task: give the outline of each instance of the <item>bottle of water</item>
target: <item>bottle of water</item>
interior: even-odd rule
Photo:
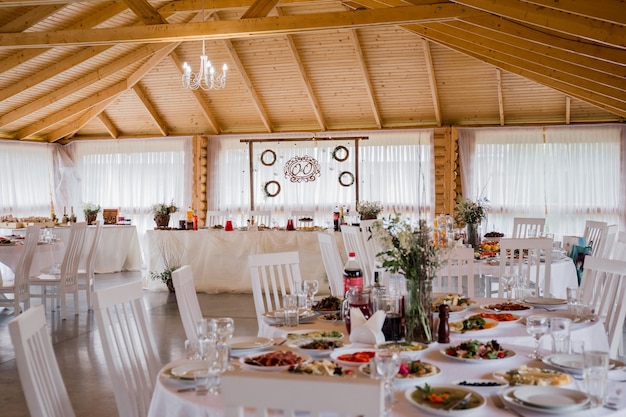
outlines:
[[[350,251],[348,259],[344,267],[343,277],[344,289],[344,294],[346,294],[351,287],[357,287],[362,290],[364,286],[364,282],[362,270],[360,265],[356,258],[356,254]]]

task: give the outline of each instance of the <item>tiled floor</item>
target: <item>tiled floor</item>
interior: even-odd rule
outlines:
[[[72,316],[66,320],[60,320],[58,312],[52,314],[48,313],[48,321],[58,362],[73,406],[77,416],[102,417],[117,416],[117,410],[107,369],[105,365],[94,315],[86,312],[86,304],[81,293],[81,307],[79,316]],[[151,325],[163,364],[182,356],[185,337],[174,295],[163,292],[145,292],[145,300],[150,312]],[[12,344],[8,332],[7,324],[13,317],[11,310],[0,310],[0,415],[8,417],[25,417],[29,415],[19,380]],[[257,335],[257,325],[253,302],[251,294],[209,294],[199,293],[198,295],[203,315],[209,317],[229,316],[235,319],[236,335]],[[141,279],[140,273],[119,273],[96,275],[96,289]]]

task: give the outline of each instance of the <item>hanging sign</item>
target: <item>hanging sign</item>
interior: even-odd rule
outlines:
[[[316,180],[321,174],[321,167],[319,162],[315,158],[308,156],[296,156],[287,161],[284,167],[284,175],[292,182],[311,182]]]

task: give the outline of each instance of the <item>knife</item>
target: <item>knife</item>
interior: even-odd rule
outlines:
[[[467,402],[470,398],[473,395],[471,394],[473,393],[469,392],[461,399],[453,403],[446,408],[447,411],[451,411],[452,410],[463,403]]]

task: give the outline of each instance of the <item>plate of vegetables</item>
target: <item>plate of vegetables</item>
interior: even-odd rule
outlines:
[[[444,356],[461,361],[473,363],[479,363],[485,360],[498,360],[511,358],[516,355],[514,351],[505,349],[495,340],[491,340],[487,342],[483,342],[478,340],[468,340],[456,346],[452,346],[445,348],[440,351]]]
[[[463,320],[450,322],[450,331],[455,332],[461,333],[470,332],[475,332],[489,330],[494,328],[498,325],[498,321],[491,319],[478,316],[474,317],[470,317]]]
[[[416,379],[425,379],[440,374],[441,372],[440,368],[432,364],[418,360],[410,360],[401,362],[398,372],[395,377],[394,381],[397,386],[406,383],[414,384]],[[360,366],[359,369],[364,374],[369,376],[371,372],[369,363]]]
[[[487,319],[496,320],[499,324],[507,323],[511,323],[518,322],[521,318],[521,316],[512,313],[504,312],[499,313],[493,312],[483,312],[479,313],[473,314],[467,318],[481,317]]]
[[[341,310],[342,301],[340,298],[333,296],[328,296],[323,298],[317,302],[313,304],[312,309],[317,312],[329,313],[330,312],[337,312]]]
[[[327,356],[335,349],[344,347],[345,345],[343,341],[338,339],[306,339],[293,342],[287,346],[297,349],[313,357],[322,357]]]
[[[454,385],[445,385],[431,386],[426,383],[423,387],[417,386],[410,388],[405,391],[405,398],[416,407],[423,411],[439,416],[462,416],[475,413],[476,410],[485,406],[486,402],[485,398],[479,393],[465,387]]]

